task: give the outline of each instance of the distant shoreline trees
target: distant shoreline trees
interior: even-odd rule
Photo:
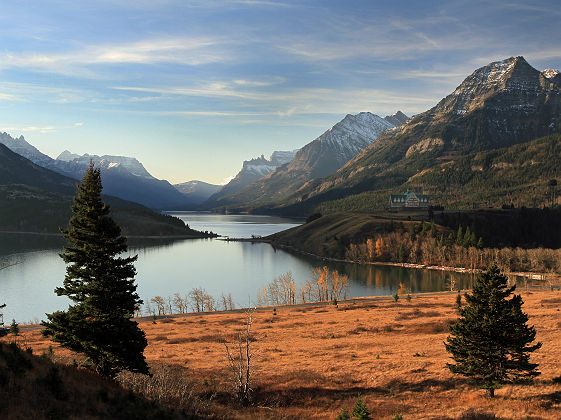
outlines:
[[[521,271],[532,272],[561,272],[561,249],[533,248],[484,248],[484,238],[475,236],[473,231],[460,225],[457,231],[453,231],[446,234],[437,230],[427,223],[409,223],[409,230],[397,229],[391,232],[377,234],[361,243],[351,243],[347,246],[343,257],[350,261],[357,263],[385,262],[418,264],[435,266],[458,267],[469,269],[485,269],[491,264],[496,263],[501,270],[513,272]]]

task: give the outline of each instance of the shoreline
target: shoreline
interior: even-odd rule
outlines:
[[[484,271],[483,269],[446,266],[426,265],[422,264],[387,262],[380,261],[368,262],[359,262],[350,260],[319,256],[319,255],[304,251],[291,245],[282,244],[266,238],[225,238],[219,240],[238,242],[248,242],[267,243],[274,247],[276,247],[325,261],[363,265],[388,266],[416,269],[421,269],[454,272],[468,274],[478,274]],[[561,274],[557,273],[521,272],[505,272],[504,274],[508,276],[525,277],[531,280],[547,281],[549,278],[561,280]]]
[[[192,235],[164,235],[160,236],[152,235],[123,235],[129,239],[212,239],[220,236],[210,236],[206,235],[202,236]],[[64,235],[62,233],[42,232],[20,231],[0,231],[0,234],[32,235],[39,236],[46,236],[51,237],[64,238]]]
[[[310,302],[289,304],[248,307],[229,309],[231,310],[221,310],[201,312],[193,312],[177,313],[154,315],[144,315],[131,318],[133,320],[139,322],[148,322],[186,317],[221,315],[247,313],[248,310],[258,312],[264,312],[282,309],[290,309],[309,308],[329,306],[335,306],[332,301],[319,301],[315,302]],[[366,303],[378,301],[394,301],[394,297],[389,295],[373,295],[375,296],[352,297],[338,300],[336,305]],[[400,297],[409,295],[413,298],[434,297],[467,292],[471,289],[461,289],[463,290],[409,293],[400,295]],[[41,324],[18,324],[21,331],[34,331],[42,328]]]

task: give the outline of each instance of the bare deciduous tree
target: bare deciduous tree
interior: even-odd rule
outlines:
[[[232,351],[225,339],[224,343],[228,361],[232,374],[232,381],[238,400],[245,405],[249,403],[251,398],[252,368],[252,361],[253,355],[251,351],[251,334],[250,336],[252,321],[253,309],[247,309],[247,317],[244,329],[238,333]]]
[[[194,312],[203,312],[204,310],[204,297],[205,293],[204,289],[200,288],[195,288],[190,291],[188,295],[189,297],[190,304]]]
[[[231,293],[227,294],[226,296],[223,292],[221,295],[221,301],[223,310],[231,310],[235,309],[235,305],[233,301]]]
[[[173,294],[173,304],[175,307],[178,313],[182,314],[186,312],[187,310],[187,303],[185,299],[178,293]]]
[[[160,296],[157,296],[153,298],[152,297],[151,302],[156,306],[158,313],[158,315],[165,315],[166,313],[166,307],[164,298]]]

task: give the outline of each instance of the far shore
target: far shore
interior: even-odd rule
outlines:
[[[238,242],[245,242],[268,243],[272,246],[325,261],[365,265],[389,266],[418,269],[422,269],[444,271],[473,274],[477,274],[485,270],[475,269],[471,269],[462,267],[428,265],[421,264],[403,263],[377,261],[371,262],[362,262],[345,259],[341,259],[322,256],[304,251],[296,247],[279,243],[266,237],[262,238],[224,238],[219,240]],[[543,281],[556,279],[561,281],[561,274],[557,273],[520,272],[505,272],[507,276],[525,277],[530,279]]]
[[[161,236],[151,235],[126,235],[127,238],[134,239],[199,239],[212,238],[206,235],[202,236],[192,235],[165,235]],[[24,231],[0,231],[0,234],[6,234],[29,235],[43,236],[63,238],[65,236],[61,233],[38,232]],[[218,236],[213,236],[213,238]]]

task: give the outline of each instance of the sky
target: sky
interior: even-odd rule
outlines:
[[[383,116],[401,110],[410,116],[429,109],[477,68],[495,61],[522,54],[536,69],[561,68],[561,11],[557,1],[365,1],[185,0],[56,0],[0,1],[0,130],[15,136],[22,135],[38,149],[54,158],[66,149],[78,153],[136,156],[153,176],[177,183],[196,179],[217,184],[238,173],[244,160],[278,150],[295,150],[316,138],[348,114],[368,111]]]

